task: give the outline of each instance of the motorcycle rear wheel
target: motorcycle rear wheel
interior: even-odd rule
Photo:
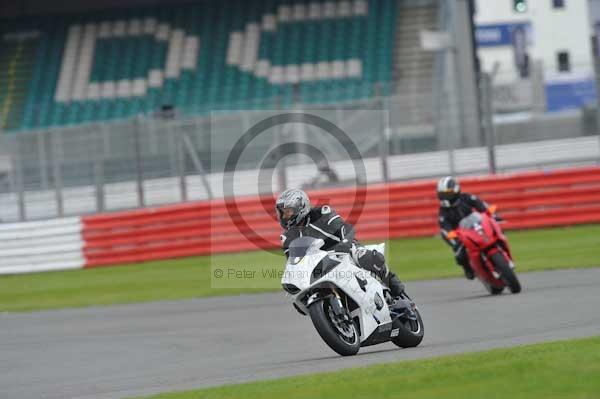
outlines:
[[[414,313],[416,314],[416,320],[408,319],[408,318],[401,320],[396,320],[393,325],[393,329],[399,328],[398,335],[390,340],[396,345],[402,348],[409,348],[418,346],[424,338],[424,324],[418,309],[414,309]]]

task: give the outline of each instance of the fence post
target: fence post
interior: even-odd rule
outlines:
[[[445,89],[443,92],[443,103],[446,109],[444,119],[446,122],[446,126],[451,127],[445,131],[445,146],[448,153],[448,160],[449,174],[453,176],[456,174],[456,170],[454,148],[454,138],[459,137],[453,133],[457,128],[457,126],[454,126],[452,120],[452,116],[448,110],[450,108],[449,95]]]
[[[196,152],[192,141],[191,141],[186,133],[182,133],[181,138],[182,146],[187,147],[187,151],[189,154],[191,160],[202,181],[208,196],[208,199],[213,199],[213,194],[210,185],[206,176],[206,171],[202,165],[202,163]]]
[[[57,214],[58,217],[64,217],[63,188],[63,179],[61,167],[62,163],[62,130],[56,130],[51,132],[52,153],[53,175],[55,194]]]
[[[166,135],[167,143],[167,148],[170,170],[171,168],[170,175],[175,176],[179,176],[179,153],[178,155],[179,147],[179,132],[181,129],[181,120],[167,119],[165,118],[160,121],[161,128],[164,138]],[[156,148],[156,154],[160,154],[163,150]],[[156,123],[152,123],[152,129],[154,129]]]
[[[487,148],[489,165],[489,171],[491,174],[495,174],[497,170],[496,166],[495,145],[495,134],[493,120],[492,88],[492,83],[490,75],[487,73],[482,73],[480,79],[480,88],[482,103],[482,115],[483,119],[482,123],[485,133],[485,139]]]
[[[186,170],[185,153],[183,137],[183,133],[182,129],[178,129],[176,137],[176,153],[178,164],[179,186],[180,184],[181,200],[184,202],[188,200],[188,194],[186,176]]]
[[[285,157],[281,157],[279,160],[279,166],[277,166],[278,180],[278,189],[280,192],[285,190],[287,187],[286,166]],[[278,150],[278,154],[277,156],[279,159],[281,145],[285,142],[284,141],[282,136],[284,133],[282,125],[277,125],[274,130],[275,134],[274,140],[275,146]],[[279,115],[281,108],[280,98],[276,97],[275,101],[276,105],[276,110]]]
[[[102,213],[105,209],[104,177],[104,129],[94,129],[92,125],[92,139],[94,143],[95,152],[94,163],[94,179],[96,199],[96,210]]]
[[[26,208],[25,197],[24,180],[22,164],[22,159],[20,145],[20,141],[17,136],[11,140],[12,159],[14,174],[15,187],[17,191],[17,196],[19,212],[19,221],[25,221],[27,216],[26,215]]]
[[[379,151],[381,160],[382,176],[384,182],[389,182],[389,170],[388,159],[390,143],[391,133],[390,110],[390,106],[389,97],[380,97],[381,111],[383,114],[383,127],[381,130],[381,138],[379,146]]]
[[[47,137],[48,132],[41,131],[36,133],[38,140],[38,157],[39,164],[41,185],[43,189],[47,190],[49,186],[48,170],[47,149],[48,148],[46,135]]]
[[[144,207],[145,203],[143,183],[143,176],[141,151],[140,134],[140,116],[134,118],[134,143],[136,166],[136,183],[138,202],[138,207]]]

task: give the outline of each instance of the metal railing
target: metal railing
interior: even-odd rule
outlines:
[[[305,126],[304,122],[283,124],[269,129],[245,148],[234,168],[239,187],[255,187],[240,193],[275,191],[287,184],[303,185],[319,181],[319,170],[314,166],[323,157],[328,165],[336,165],[337,185],[357,180],[347,161],[356,161],[346,152],[350,144],[357,148],[360,160],[366,167],[366,182],[429,176],[426,163],[445,152],[446,167],[431,169],[433,175],[441,173],[473,173],[473,169],[458,165],[461,149],[487,147],[487,156],[484,170],[493,171],[491,167],[496,145],[573,138],[598,134],[594,110],[577,110],[550,116],[532,111],[510,116],[492,116],[490,103],[483,109],[482,130],[467,140],[456,111],[458,99],[449,92],[434,99],[432,93],[393,94],[389,86],[378,84],[367,89],[368,98],[333,104],[302,104],[296,95],[291,102],[276,98],[271,101],[277,106],[270,110],[257,110],[259,103],[240,104],[238,109],[217,110],[192,117],[193,110],[183,110],[179,116],[165,119],[155,115],[141,115],[125,120],[0,135],[0,218],[6,221],[35,219],[97,212],[230,195],[220,184],[226,177],[228,159],[241,136],[263,120],[290,112],[316,115],[341,129],[348,137],[341,141],[319,126]],[[273,170],[271,183],[256,188],[259,171],[266,168]],[[392,169],[405,164],[424,169],[422,174]],[[408,162],[413,155],[421,155],[421,166]],[[582,162],[594,162],[594,155],[581,154]],[[310,144],[322,154],[311,159]],[[285,155],[280,148],[292,147],[292,154]],[[478,110],[464,110],[473,116],[477,115]],[[565,162],[576,162],[565,155]],[[270,153],[275,161],[266,159]]]

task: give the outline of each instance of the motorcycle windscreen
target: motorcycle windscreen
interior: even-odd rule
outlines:
[[[483,224],[482,223],[482,218],[481,214],[477,212],[473,212],[468,216],[462,219],[459,224],[460,228],[467,229],[471,229],[475,228],[475,226]]]
[[[311,255],[319,252],[320,248],[324,245],[324,240],[312,237],[305,236],[297,238],[290,243],[289,248],[288,259],[288,263],[294,264],[298,264],[305,256]]]
[[[324,244],[323,239],[318,239],[311,237],[300,237],[291,242],[289,248],[288,259],[284,273],[281,281],[284,286],[292,287],[294,291],[300,291],[308,288],[311,284],[311,279],[314,268],[318,265],[321,259],[327,255],[327,253],[319,250]]]

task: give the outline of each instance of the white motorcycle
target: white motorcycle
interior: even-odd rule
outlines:
[[[282,279],[283,290],[294,296],[293,305],[299,313],[310,316],[317,331],[326,344],[339,354],[344,356],[355,355],[361,346],[368,346],[390,341],[402,348],[415,347],[421,343],[424,333],[423,321],[414,302],[405,294],[395,299],[391,298],[389,289],[367,271],[357,266],[349,254],[321,250],[324,240],[303,236],[292,241],[289,247],[289,256]],[[383,253],[386,244],[380,244],[366,247]]]

